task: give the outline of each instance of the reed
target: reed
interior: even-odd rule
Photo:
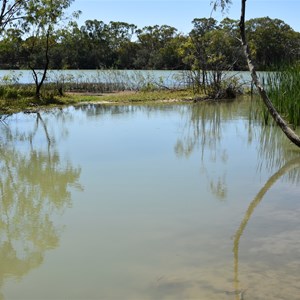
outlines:
[[[167,89],[178,89],[175,78],[170,78],[166,76],[157,78],[154,72],[149,71],[133,70],[131,71],[110,69],[106,70],[98,70],[92,74],[75,76],[71,74],[62,74],[58,72],[49,72],[48,79],[48,84],[52,83],[56,89],[60,90],[62,92],[79,92],[102,93],[109,93],[123,91],[149,91]]]
[[[266,89],[274,105],[278,111],[286,120],[289,123],[295,128],[300,125],[300,62],[299,64],[292,66],[276,72],[272,72],[267,74],[265,80]]]

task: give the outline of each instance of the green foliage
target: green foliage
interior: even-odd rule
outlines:
[[[258,70],[273,70],[285,64],[288,65],[293,63],[300,58],[300,51],[299,53],[300,45],[300,33],[295,31],[287,24],[281,20],[277,19],[272,19],[268,17],[257,18],[247,21],[245,25],[251,53],[253,60],[255,60]]]
[[[6,84],[8,85],[0,85],[0,99],[7,100],[18,100],[24,98],[31,98],[33,97],[35,93],[34,86],[32,85],[11,84],[10,84]]]
[[[223,12],[226,8],[232,4],[232,0],[211,0],[210,4],[211,4],[214,10],[216,10],[219,6]]]
[[[235,70],[244,68],[244,59],[240,44],[237,38],[238,34],[238,22],[227,18],[225,19],[218,25],[216,21],[212,18],[203,18],[199,19],[194,19],[193,22],[194,27],[185,43],[182,43],[179,53],[187,67],[193,70],[200,69],[204,71],[213,70],[213,71],[226,70]]]
[[[50,56],[52,46],[57,43],[57,37],[55,34],[55,27],[60,27],[63,20],[65,11],[71,4],[75,0],[28,0],[25,4],[26,15],[23,19],[22,27],[25,33],[32,35],[26,39],[26,46],[27,58],[26,62],[27,66],[32,72],[36,88],[35,96],[39,101],[41,97],[41,89],[46,79],[51,59]],[[41,65],[42,73],[40,77],[36,69]]]
[[[185,69],[194,70],[247,70],[247,65],[241,47],[239,39],[239,21],[226,18],[219,23],[213,18],[196,18],[192,21],[193,29],[187,34],[179,33],[177,29],[171,26],[163,25],[146,26],[140,29],[136,25],[123,22],[113,22],[106,23],[100,20],[87,20],[81,27],[72,19],[68,24],[64,23],[64,10],[74,1],[70,0],[27,0],[23,12],[27,12],[21,27],[13,28],[7,28],[0,43],[0,67],[7,69],[25,68],[44,69],[45,65],[45,49],[48,48],[49,64],[49,69],[168,69],[181,70]],[[264,17],[250,20],[246,22],[246,28],[250,49],[258,70],[269,70],[283,64],[291,64],[300,59],[300,33],[295,31],[287,24],[281,20]],[[229,1],[218,0],[211,2],[225,8]]]
[[[296,64],[280,71],[274,72],[269,73],[266,77],[266,88],[271,99],[273,103],[276,108],[284,117],[291,125],[295,127],[300,126],[300,64]]]
[[[9,99],[9,100],[13,99],[17,99],[19,96],[18,90],[13,88],[7,88],[5,91],[4,95],[5,99]]]
[[[218,71],[209,71],[205,72],[202,70],[195,70],[191,71],[185,71],[183,74],[183,79],[186,85],[191,88],[194,94],[202,94],[201,100],[203,97],[210,99],[218,100],[219,99],[233,99],[238,95],[243,93],[242,83],[238,76],[230,76],[229,78],[226,72],[220,70]]]
[[[24,16],[25,15],[24,8],[26,5],[27,0],[1,0],[0,21],[0,34],[2,34],[4,30],[7,26],[13,25],[17,23],[17,21],[20,21]]]
[[[63,18],[65,10],[69,7],[74,0],[29,0],[25,2],[26,17],[24,19],[23,27],[27,30],[32,30],[33,26],[37,26],[36,30],[43,32],[47,31],[49,26],[53,27],[53,25],[60,21]]]
[[[154,26],[147,26],[143,28],[136,31],[138,39],[137,44],[138,46],[136,55],[137,55],[135,62],[134,61],[135,68],[152,69],[178,69],[182,64],[178,54],[178,50],[182,36],[177,33],[177,29],[173,27],[166,25],[160,26],[156,25]]]

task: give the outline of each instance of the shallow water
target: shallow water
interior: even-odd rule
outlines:
[[[300,152],[275,128],[262,128],[259,122],[250,118],[250,100],[217,105],[113,106],[90,105],[36,114],[16,114],[5,119],[6,126],[0,124],[0,151],[1,159],[0,191],[1,195],[0,234],[0,281],[1,299],[290,299],[298,299],[300,289]]]
[[[163,86],[167,86],[171,88],[177,88],[185,85],[188,80],[189,76],[186,71],[174,70],[48,70],[46,82],[77,83],[105,83],[110,84],[115,83],[123,85],[127,87],[127,89],[140,90],[148,82],[153,85]],[[31,70],[0,70],[0,83],[9,83],[34,84],[34,82]],[[227,71],[222,75],[232,78],[233,76],[240,79],[241,83],[248,85],[251,81],[251,77],[250,72],[244,71]],[[43,71],[37,69],[37,75],[42,78]],[[264,72],[257,72],[262,76],[266,73]]]

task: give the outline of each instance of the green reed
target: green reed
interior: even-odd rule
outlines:
[[[271,100],[278,111],[286,120],[289,123],[295,128],[300,125],[300,64],[296,64],[298,65],[291,66],[283,70],[268,73],[265,77],[265,81],[266,89],[268,93]],[[266,112],[264,112],[264,116],[266,116]]]

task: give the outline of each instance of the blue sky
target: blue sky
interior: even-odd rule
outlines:
[[[234,19],[239,19],[240,11],[240,0],[233,0],[233,5],[229,8],[229,13],[224,15],[220,12],[212,12],[210,4],[210,0],[75,0],[71,7],[72,11],[77,10],[81,10],[82,14],[77,23],[81,24],[88,19],[94,19],[101,20],[107,23],[110,21],[122,21],[135,24],[140,28],[150,25],[168,25],[173,26],[183,33],[188,33],[192,27],[191,21],[195,18],[210,17],[211,13],[215,19],[220,20],[227,16]],[[247,19],[251,18],[268,16],[272,18],[278,18],[283,20],[295,30],[300,32],[300,0],[247,0]]]

